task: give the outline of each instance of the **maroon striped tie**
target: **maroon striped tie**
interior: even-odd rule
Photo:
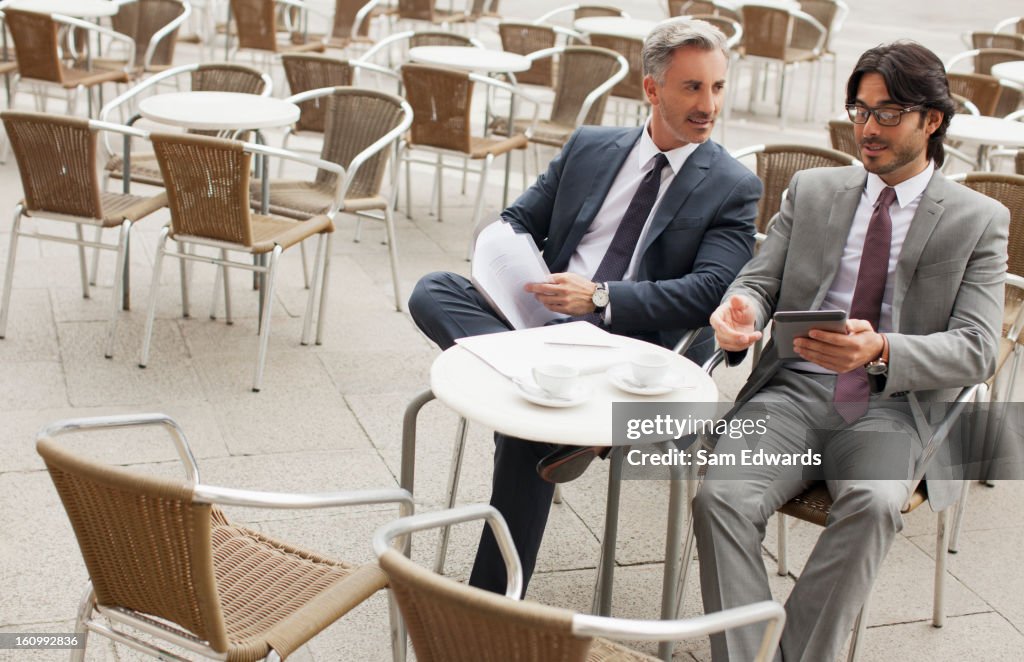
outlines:
[[[867,320],[877,332],[888,273],[892,234],[892,224],[889,208],[897,196],[893,187],[886,187],[879,195],[867,229],[853,297],[851,304],[849,318]],[[834,408],[847,423],[851,424],[865,414],[868,408],[869,389],[866,370],[861,366],[849,372],[837,375],[834,394]]]

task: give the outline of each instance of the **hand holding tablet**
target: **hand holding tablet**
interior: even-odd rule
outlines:
[[[847,315],[845,311],[839,310],[823,310],[821,311],[794,311],[776,312],[773,318],[774,322],[773,334],[780,359],[803,359],[793,350],[793,341],[797,338],[808,337],[810,331],[815,329],[837,333],[847,333]]]

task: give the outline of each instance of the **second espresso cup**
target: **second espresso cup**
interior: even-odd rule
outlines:
[[[663,383],[669,370],[669,357],[663,354],[651,352],[645,352],[632,357],[630,364],[634,381],[641,386],[651,386]]]
[[[572,394],[579,376],[578,368],[562,364],[544,364],[533,368],[532,374],[537,385],[544,391],[552,396],[564,398]]]

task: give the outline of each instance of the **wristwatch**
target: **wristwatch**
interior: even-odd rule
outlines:
[[[887,380],[888,364],[884,358],[885,352],[888,342],[883,334],[883,349],[879,357],[864,366],[866,372],[870,390],[874,392],[879,392],[883,391]]]
[[[596,287],[592,295],[592,302],[595,307],[595,312],[602,313],[609,303],[609,297],[608,288],[606,283],[597,283]]]

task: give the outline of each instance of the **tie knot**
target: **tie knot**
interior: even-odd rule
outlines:
[[[875,206],[876,208],[881,207],[886,209],[896,200],[896,193],[894,188],[886,186],[878,197]]]
[[[668,165],[668,161],[667,158],[663,152],[658,152],[654,158],[654,164],[651,171],[652,173],[660,175],[661,172],[666,165]]]

